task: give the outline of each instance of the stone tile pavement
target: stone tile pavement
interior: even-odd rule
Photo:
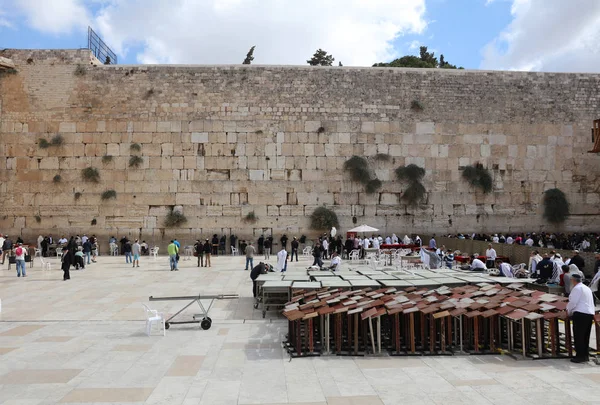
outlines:
[[[71,281],[64,282],[56,260],[52,271],[42,271],[39,266],[29,269],[27,279],[17,278],[15,270],[0,269],[0,298],[3,302],[0,317],[0,403],[8,405],[75,404],[199,404],[214,405],[245,404],[363,405],[460,404],[591,404],[600,402],[600,368],[591,364],[577,365],[564,360],[517,361],[505,356],[406,357],[321,357],[290,360],[279,345],[286,332],[286,323],[272,311],[263,320],[260,312],[252,308],[251,283],[242,257],[216,257],[210,269],[196,268],[193,261],[181,261],[180,272],[169,272],[166,258],[142,258],[142,267],[134,269],[124,263],[124,258],[104,257],[83,271],[71,271]],[[213,320],[212,328],[205,331],[194,325],[173,325],[164,337],[156,332],[150,337],[145,336],[142,303],[171,314],[184,302],[148,302],[148,296],[193,295],[199,293],[239,293],[240,300],[216,302],[210,315]],[[305,259],[289,268],[304,268],[309,262]]]

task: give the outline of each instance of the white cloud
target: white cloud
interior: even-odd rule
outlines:
[[[513,0],[511,11],[513,19],[503,32],[483,49],[482,69],[490,69],[590,72],[600,71],[600,13],[600,0]]]
[[[82,29],[86,28],[90,19],[89,14],[83,3],[79,0],[14,0],[14,4],[17,10],[24,14],[29,25],[33,28],[42,32],[54,34],[61,34],[68,33],[76,29]]]
[[[7,17],[6,18],[7,13],[0,8],[0,29],[1,27],[5,27],[9,28],[13,27],[12,23],[11,23]]]
[[[293,1],[271,0],[113,0],[108,4],[104,5],[98,13],[95,24],[107,43],[122,55],[140,44],[143,50],[137,54],[138,61],[144,63],[197,63],[206,64],[241,63],[250,47],[256,45],[254,64],[305,64],[317,48],[324,49],[346,65],[370,65],[376,62],[392,60],[397,54],[391,42],[405,33],[420,33],[426,28],[425,13],[425,0],[313,0]]]

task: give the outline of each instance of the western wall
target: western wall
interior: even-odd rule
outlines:
[[[383,68],[267,66],[149,66],[99,65],[88,49],[76,50],[3,50],[0,55],[15,63],[16,72],[0,71],[0,231],[33,240],[40,234],[95,234],[104,240],[110,235],[136,237],[158,242],[173,236],[188,241],[218,233],[246,238],[265,233],[312,236],[308,218],[315,208],[324,205],[337,213],[342,231],[362,222],[381,229],[381,233],[425,233],[558,230],[563,231],[599,230],[600,224],[600,156],[586,152],[592,148],[591,129],[593,120],[599,118],[600,74],[539,73]],[[394,168],[414,163],[425,169],[426,200],[414,209],[399,199],[407,185],[395,180]],[[383,187],[370,195],[343,170],[343,163],[352,155],[371,157],[390,154],[390,161],[369,159]],[[542,219],[542,192],[555,186],[565,192],[571,204],[571,217],[557,229]],[[494,192],[484,195],[461,179],[461,168],[479,161],[493,173]],[[173,207],[182,211],[189,221],[178,228],[165,228],[163,219]],[[81,170],[90,167],[98,169],[99,183],[84,181]],[[50,140],[60,133],[65,143],[41,149],[39,138]],[[101,193],[114,189],[117,198],[101,200]],[[143,159],[139,167],[129,167],[132,154]],[[253,223],[243,220],[252,211],[258,219]],[[140,144],[140,152],[131,149],[131,144]]]

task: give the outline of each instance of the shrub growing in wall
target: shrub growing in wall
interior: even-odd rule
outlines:
[[[129,160],[129,167],[137,168],[141,166],[143,162],[143,158],[139,156],[131,156]]]
[[[555,188],[544,191],[543,199],[544,211],[543,216],[547,221],[553,224],[559,224],[565,221],[570,216],[570,206],[565,194],[559,188]]]
[[[410,165],[397,167],[395,171],[396,176],[399,181],[408,183],[408,187],[404,191],[400,199],[410,206],[416,206],[425,198],[426,190],[421,181],[426,173],[424,169],[414,164],[408,164]]]
[[[257,222],[258,218],[253,210],[252,212],[250,212],[244,216],[243,221],[247,223],[253,223]]]
[[[339,222],[336,214],[331,210],[325,207],[317,207],[313,212],[310,217],[311,222],[309,227],[314,230],[328,230],[334,227],[339,228]]]
[[[171,228],[180,226],[186,223],[187,222],[187,218],[180,212],[176,211],[172,209],[167,215],[164,221],[164,226],[168,228]]]
[[[99,182],[100,177],[99,173],[97,169],[93,167],[88,167],[82,170],[82,177],[84,181],[92,182],[97,183]]]
[[[488,194],[493,190],[493,180],[491,175],[489,171],[480,163],[475,163],[475,164],[465,167],[462,172],[462,177],[472,186],[480,189],[483,193]]]
[[[101,194],[101,199],[104,201],[111,199],[116,199],[117,194],[115,190],[110,189],[105,191]]]

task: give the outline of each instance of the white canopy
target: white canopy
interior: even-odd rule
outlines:
[[[367,225],[364,224],[349,230],[348,232],[364,233],[367,232],[375,232],[379,230],[376,228],[371,227]]]

